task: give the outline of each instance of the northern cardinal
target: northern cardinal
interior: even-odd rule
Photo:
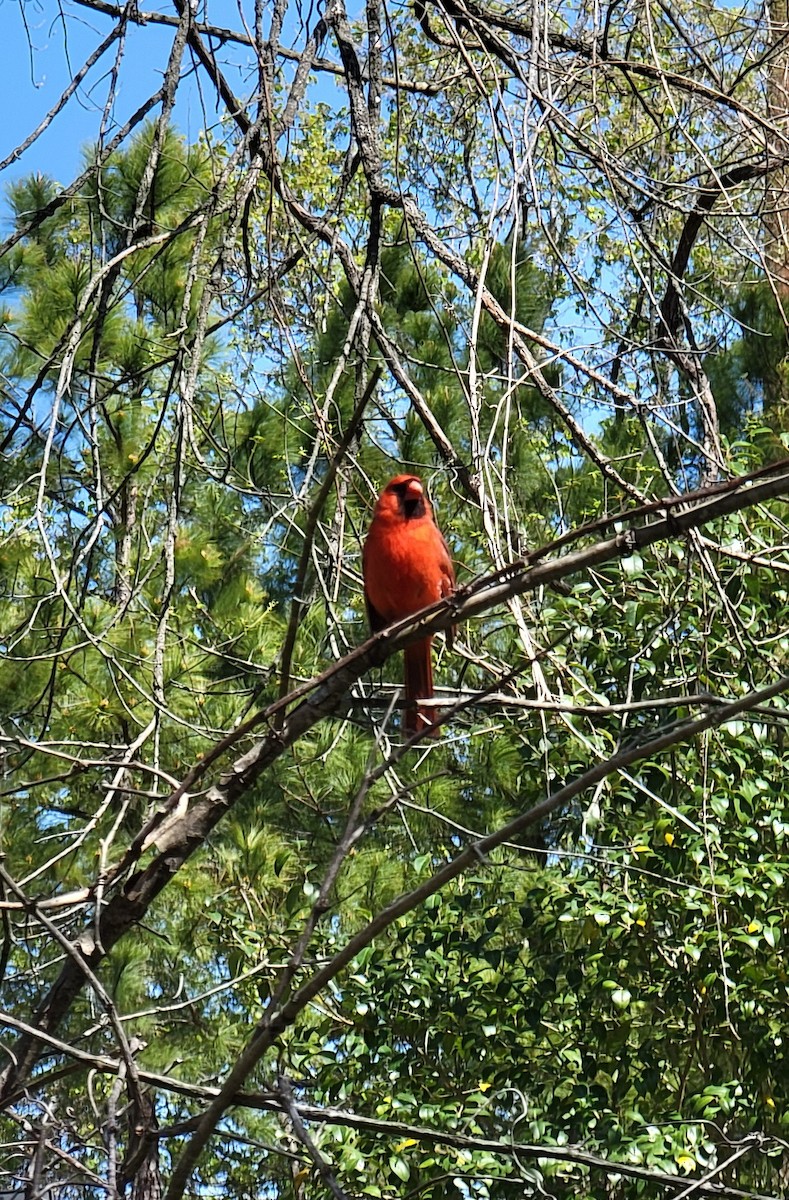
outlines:
[[[403,474],[391,479],[378,498],[363,550],[363,570],[365,597],[370,625],[374,633],[453,593],[455,589],[455,577],[447,545],[435,522],[423,484],[417,476]],[[409,734],[419,731],[432,722],[430,710],[418,707],[418,700],[433,697],[431,650],[432,637],[428,637],[404,649],[405,702],[404,730]]]

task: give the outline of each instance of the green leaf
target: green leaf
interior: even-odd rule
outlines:
[[[410,1178],[410,1169],[405,1159],[397,1155],[390,1155],[389,1160],[389,1164],[390,1170],[402,1181],[407,1183]]]

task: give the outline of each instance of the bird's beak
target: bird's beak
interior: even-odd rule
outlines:
[[[408,482],[406,490],[407,498],[411,500],[417,500],[423,497],[424,491],[422,483],[418,479],[413,479]]]

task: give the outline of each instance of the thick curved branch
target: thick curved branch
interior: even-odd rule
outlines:
[[[219,1119],[232,1104],[239,1089],[265,1053],[295,1020],[299,1014],[357,955],[400,917],[414,910],[467,870],[475,869],[486,855],[506,841],[512,840],[610,775],[683,742],[789,690],[789,675],[782,675],[771,684],[731,703],[713,709],[701,717],[674,722],[648,741],[640,741],[590,769],[493,833],[474,842],[417,888],[398,897],[379,913],[279,1009],[268,1008],[218,1094],[209,1107],[175,1168],[164,1200],[179,1200],[188,1185],[192,1172]]]
[[[754,482],[748,480],[722,493],[716,488],[700,493],[687,507],[644,525],[629,527],[614,537],[532,566],[528,559],[475,581],[452,597],[379,633],[312,680],[252,718],[218,747],[223,751],[254,728],[265,724],[271,731],[239,758],[205,791],[191,799],[185,784],[178,788],[120,865],[125,874],[147,848],[155,847],[154,859],[136,870],[108,900],[100,916],[98,938],[92,921],[76,944],[87,965],[93,972],[113,946],[143,919],[150,906],[224,816],[273,763],[317,723],[341,709],[348,691],[363,675],[415,641],[488,612],[508,599],[687,533],[721,517],[789,494],[789,473],[784,466],[778,475]],[[54,1034],[85,982],[85,973],[70,959],[38,1009],[34,1022],[44,1034]],[[0,1101],[5,1101],[32,1068],[42,1049],[36,1037],[23,1036],[1,1080]],[[727,719],[732,706],[718,705],[708,716],[681,725],[680,739]],[[648,745],[650,754],[677,740],[677,729]],[[754,694],[754,705],[784,690],[784,683]],[[548,812],[567,799],[564,789],[547,800]],[[645,756],[643,745],[621,760],[622,766]],[[190,788],[204,772],[193,770],[185,782]],[[605,775],[618,768],[607,763],[594,767]],[[120,884],[121,871],[112,872],[109,887]],[[546,814],[536,808],[523,827]],[[289,710],[279,728],[273,726],[282,709]],[[507,840],[518,828],[507,827],[500,840]],[[281,1016],[269,1019],[272,1028],[280,1028]],[[481,853],[494,846],[483,839]],[[217,760],[218,752],[209,757],[210,766]]]

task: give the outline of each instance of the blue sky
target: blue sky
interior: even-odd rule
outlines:
[[[65,24],[55,0],[14,4],[0,0],[0,42],[4,67],[0,73],[0,98],[4,119],[0,128],[0,162],[33,131],[85,60],[111,29],[111,19],[75,4],[68,6]],[[83,84],[37,142],[0,176],[3,185],[34,170],[46,173],[67,184],[81,168],[81,149],[96,136],[108,90],[108,73],[114,61],[114,46],[90,72]],[[145,98],[159,87],[173,37],[173,28],[151,25],[130,27],[115,110],[116,121],[121,124]],[[189,140],[196,137],[205,124],[203,101],[209,109],[208,120],[214,120],[210,94],[204,91],[202,103],[197,88],[187,80],[180,87],[175,121]],[[239,28],[238,10],[231,0],[211,0],[211,19],[219,24]],[[240,46],[231,53],[239,66],[251,65],[251,53]],[[242,88],[237,74],[234,83]]]

